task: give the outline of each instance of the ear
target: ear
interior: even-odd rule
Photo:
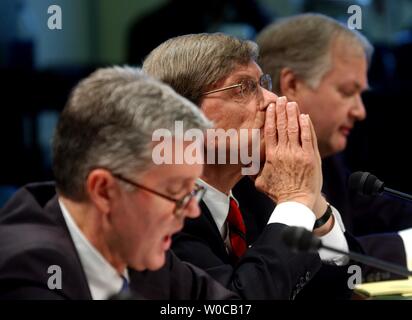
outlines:
[[[205,101],[204,97],[201,97],[200,101],[199,99],[198,107],[204,115],[205,113]]]
[[[289,68],[283,68],[280,73],[280,94],[287,97],[289,101],[297,101],[298,99],[298,86],[300,85],[300,81],[297,77],[294,71]]]
[[[86,183],[86,191],[88,195],[90,200],[99,211],[103,214],[108,214],[111,209],[113,199],[115,198],[118,191],[118,186],[116,183],[114,178],[109,171],[102,169],[95,169],[90,172],[87,178]]]

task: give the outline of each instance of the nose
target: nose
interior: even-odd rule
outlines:
[[[261,105],[260,106],[260,111],[262,111],[266,110],[270,103],[276,103],[278,96],[273,92],[261,87],[262,92],[263,96],[263,100]]]
[[[356,100],[353,107],[351,109],[351,114],[354,119],[358,121],[361,121],[365,119],[366,117],[366,110],[362,100],[362,98],[360,94],[356,96]]]

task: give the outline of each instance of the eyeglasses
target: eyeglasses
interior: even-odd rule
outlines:
[[[195,189],[188,193],[183,196],[182,198],[178,199],[165,195],[154,190],[134,182],[118,174],[113,174],[113,176],[120,180],[133,186],[144,190],[161,197],[175,203],[175,208],[173,214],[177,217],[182,217],[183,213],[192,199],[194,199],[198,202],[200,202],[204,195],[206,191],[204,187],[195,184]]]
[[[243,79],[240,83],[217,89],[205,92],[201,94],[201,96],[208,95],[213,93],[227,90],[236,88],[240,88],[239,89],[238,95],[244,99],[249,98],[257,94],[258,84],[255,80],[251,79]],[[259,79],[259,85],[263,88],[269,91],[272,91],[272,82],[271,78],[269,74],[263,74]]]

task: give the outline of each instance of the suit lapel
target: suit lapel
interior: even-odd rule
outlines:
[[[45,205],[45,211],[50,218],[62,229],[67,236],[68,251],[68,255],[74,257],[72,262],[74,267],[78,272],[79,282],[72,286],[73,290],[75,290],[74,296],[79,297],[78,299],[92,300],[92,297],[88,283],[87,278],[82,265],[76,248],[72,239],[68,228],[65,221],[59,205],[57,195],[56,195]],[[74,275],[70,276],[74,278]]]
[[[243,177],[236,185],[233,189],[233,193],[236,199],[238,200],[240,209],[246,226],[246,234],[247,242],[249,245],[254,243],[266,226],[269,218],[275,207],[275,205],[270,198],[256,189],[252,180],[248,177]]]
[[[207,239],[210,243],[211,248],[215,249],[217,255],[223,260],[227,261],[230,258],[227,252],[226,247],[217,226],[209,209],[205,203],[202,200],[199,204],[200,208],[201,208],[202,214],[198,219],[202,219],[203,232],[206,237],[203,239]]]

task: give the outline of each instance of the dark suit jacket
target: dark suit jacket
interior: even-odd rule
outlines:
[[[348,265],[340,266],[330,265],[322,263],[321,267],[314,277],[299,293],[296,298],[298,300],[316,300],[321,297],[336,300],[349,299],[353,295],[347,284],[348,278],[352,275],[348,273],[348,266],[358,264],[351,260]],[[252,219],[257,226],[256,228],[249,228],[248,233],[253,233],[249,236],[254,237],[261,232],[262,229],[266,224],[275,207],[275,203],[267,196],[256,189],[253,182],[247,177],[245,177],[234,187],[233,192],[241,207],[246,209],[246,211],[254,212],[257,214],[251,215],[248,219],[248,225],[253,225]],[[364,252],[358,241],[348,233],[344,234],[351,250],[361,253],[365,253]]]
[[[184,229],[174,237],[172,248],[179,258],[202,268],[228,288],[236,292],[245,299],[292,299],[314,275],[320,267],[321,263],[318,254],[298,253],[293,253],[281,242],[281,232],[286,226],[277,222],[266,227],[266,223],[259,226],[260,221],[252,217],[252,212],[241,207],[247,229],[248,244],[252,245],[238,263],[232,263],[218,229],[207,206],[201,201],[202,214],[199,218],[186,220]],[[261,230],[259,234],[250,230]]]
[[[330,200],[340,211],[343,219],[348,230],[357,236],[369,235],[373,233],[389,233],[412,227],[412,205],[405,201],[386,195],[371,197],[362,196],[354,194],[350,194],[347,182],[350,173],[345,165],[341,156],[337,155],[322,160],[322,165],[324,180],[323,190]]]
[[[346,229],[346,236],[351,250],[401,265],[406,266],[405,249],[401,238],[394,231],[412,227],[412,207],[406,203],[389,197],[380,197],[370,198],[350,195],[347,186],[348,171],[344,165],[340,156],[334,156],[322,160],[323,178],[323,190],[328,200],[340,213]],[[233,191],[241,206],[258,213],[253,218],[258,227],[251,230],[259,233],[273,211],[275,205],[269,197],[257,191],[250,179],[245,176],[235,187]],[[305,290],[312,291],[311,287],[321,285],[315,291],[324,291],[322,283],[330,283],[329,279],[339,278],[344,279],[350,275],[340,272],[336,273],[336,269],[329,266],[324,265],[321,272],[317,274],[316,279],[309,284]],[[383,271],[363,266],[363,278],[367,281],[376,281],[401,278],[399,276]],[[339,289],[335,287],[334,291],[336,296],[340,296]]]
[[[91,295],[83,268],[58,204],[53,183],[30,184],[19,190],[0,212],[0,299],[92,299]],[[134,292],[134,297],[150,299],[222,299],[235,298],[234,294],[224,288],[205,273],[193,266],[182,262],[172,253],[168,251],[166,266],[155,272],[138,272],[130,269],[130,287]],[[60,266],[62,273],[62,289],[49,289],[47,284],[50,276],[47,269],[52,265]]]
[[[342,157],[339,154],[322,160],[323,174],[324,179],[323,190],[330,202],[340,211],[342,219],[347,230],[356,236],[366,254],[388,261],[398,264],[406,266],[406,262],[405,249],[402,240],[396,231],[412,227],[412,206],[406,202],[388,196],[368,197],[350,194],[347,183],[350,173],[344,164]],[[365,279],[374,281],[400,277],[382,271],[368,268],[365,272]]]

